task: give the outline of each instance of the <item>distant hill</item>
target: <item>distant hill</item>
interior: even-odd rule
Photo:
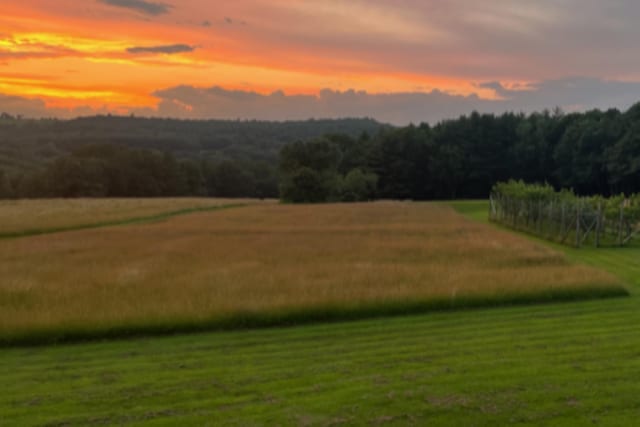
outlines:
[[[285,144],[301,140],[307,140],[327,134],[345,134],[357,137],[364,132],[373,135],[385,126],[371,119],[350,119],[273,122],[255,121],[228,121],[214,120],[204,121],[108,116],[85,117],[72,120],[59,120],[45,119],[37,120],[19,119],[3,114],[0,118],[0,168],[11,174],[37,170],[52,160],[88,144],[117,144],[130,148],[142,148],[170,152],[180,159],[234,160],[263,161],[274,164],[277,160],[279,151]]]

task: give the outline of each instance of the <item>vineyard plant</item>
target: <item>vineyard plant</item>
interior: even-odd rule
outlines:
[[[604,246],[624,246],[629,244],[640,231],[640,193],[628,196],[622,195],[607,198],[600,196],[578,197],[573,191],[564,189],[558,192],[548,184],[531,184],[513,180],[495,184],[491,192],[489,217],[491,221],[550,240],[578,247],[585,245]]]

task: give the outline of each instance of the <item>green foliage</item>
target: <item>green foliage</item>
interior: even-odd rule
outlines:
[[[278,197],[277,159],[280,149],[288,143],[320,137],[325,134],[355,136],[365,133],[375,134],[383,125],[368,119],[316,120],[280,122],[240,121],[198,121],[107,116],[88,117],[71,120],[27,120],[5,114],[0,117],[0,169],[5,169],[11,189],[11,197],[57,197],[65,193],[72,197],[79,195],[103,196],[108,187],[107,196],[202,195],[222,192],[237,197],[247,194],[247,187],[252,187],[251,196],[267,198]],[[107,185],[76,183],[64,189],[59,185],[49,186],[46,175],[52,164],[60,158],[97,158],[103,160],[109,157],[108,165],[102,165],[94,171],[73,171],[70,164],[64,165],[66,183],[73,176],[83,179],[95,174],[106,174]],[[243,186],[233,179],[233,189],[212,186],[217,180],[210,175],[220,165],[230,166],[226,161],[243,170]],[[125,166],[119,167],[115,158],[124,151],[144,153],[168,153],[167,162],[150,168],[148,159],[140,159],[137,165],[128,155],[123,159]],[[140,162],[145,165],[137,173],[120,169],[136,169]],[[78,170],[87,166],[76,164]],[[135,179],[124,179],[135,175]]]
[[[374,173],[363,170],[358,167],[348,169],[354,166],[366,164],[366,160],[364,147],[369,145],[369,138],[365,135],[359,140],[354,140],[345,136],[332,136],[307,142],[298,142],[284,146],[280,156],[280,167],[281,179],[280,196],[285,202],[302,203],[312,203],[336,201],[353,201],[370,200],[376,198],[376,189],[378,178]],[[345,176],[341,171],[346,169]]]
[[[494,185],[492,189],[492,194],[512,198],[529,201],[544,201],[556,199],[560,196],[569,195],[566,193],[556,193],[553,187],[547,183],[543,184],[527,184],[521,180],[511,180],[507,182],[499,182]]]
[[[418,127],[412,126],[403,129],[392,130],[382,133],[376,141],[370,167],[379,176],[379,194],[380,198],[399,199],[424,199],[429,198],[430,182],[432,142],[430,129],[427,125]]]
[[[372,173],[365,172],[360,169],[352,169],[345,177],[341,184],[340,191],[341,195],[340,199],[347,202],[366,201],[374,199],[377,193],[377,188],[378,176]]]
[[[132,149],[154,150],[172,153],[178,161],[188,159],[199,161],[204,160],[217,163],[227,160],[239,162],[246,161],[265,161],[274,167],[280,150],[284,145],[300,140],[307,140],[327,134],[343,134],[355,137],[364,132],[374,134],[383,126],[371,119],[314,120],[284,122],[158,119],[110,116],[85,117],[67,121],[46,119],[40,120],[18,119],[7,115],[0,119],[0,167],[5,168],[9,174],[30,174],[40,169],[47,163],[56,158],[65,156],[86,145],[118,145]]]
[[[284,173],[294,172],[301,168],[307,168],[319,172],[327,170],[336,170],[340,155],[338,147],[327,139],[319,139],[306,142],[298,142],[284,146],[280,154],[280,170]]]
[[[527,184],[522,181],[511,180],[497,183],[492,188],[492,202],[491,219],[516,228],[533,232],[553,240],[568,241],[574,228],[576,234],[573,238],[577,246],[581,245],[583,238],[586,239],[589,232],[593,230],[596,245],[601,245],[606,238],[613,239],[617,245],[625,245],[640,229],[640,195],[636,194],[628,196],[622,194],[610,197],[596,196],[578,196],[571,190],[556,191],[548,184]],[[579,234],[581,229],[586,234],[582,238]]]
[[[548,183],[556,188],[571,188],[579,195],[607,195],[640,193],[640,103],[623,113],[617,110],[565,114],[560,111],[545,111],[528,115],[508,113],[500,115],[474,113],[430,126],[426,124],[395,128],[364,119],[273,123],[249,121],[189,121],[119,117],[92,117],[68,121],[50,120],[25,120],[6,115],[0,121],[0,167],[6,172],[13,197],[29,197],[64,194],[102,194],[105,188],[116,194],[138,195],[188,194],[192,195],[215,194],[243,195],[249,192],[254,197],[277,197],[278,191],[298,168],[307,167],[323,175],[331,169],[331,180],[338,184],[354,169],[377,174],[376,198],[427,200],[432,199],[487,198],[494,183],[511,179]],[[93,165],[90,170],[82,170],[86,165],[64,165],[70,178],[87,179],[105,174],[109,185],[59,183],[50,187],[42,173],[60,158],[79,155],[84,150],[90,151],[87,157],[101,160],[112,155],[104,148],[99,154],[93,150],[98,146],[117,146],[134,151],[168,152],[178,167],[168,161],[152,168],[142,167],[134,181],[120,179],[121,172],[114,162]],[[222,165],[243,169],[230,182],[230,189],[215,186],[214,170]],[[342,200],[340,189],[333,186],[325,200]]]
[[[229,161],[225,161],[213,167],[209,176],[209,195],[216,197],[252,197],[255,193],[255,184],[253,176],[247,171],[240,167],[237,163]]]
[[[283,183],[281,189],[281,197],[285,202],[300,203],[316,203],[326,201],[331,193],[331,188],[329,188],[325,179],[322,174],[308,167],[304,166],[294,170],[287,179]]]
[[[0,199],[7,199],[13,197],[13,192],[10,180],[4,170],[0,169]]]

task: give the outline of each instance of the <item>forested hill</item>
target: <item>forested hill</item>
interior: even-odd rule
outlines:
[[[640,193],[640,106],[640,102],[624,112],[614,109],[565,114],[560,110],[535,113],[473,114],[431,125],[425,123],[399,128],[387,127],[368,119],[324,120],[276,123],[237,121],[187,121],[114,117],[94,117],[69,121],[0,119],[0,197],[136,197],[202,195],[221,197],[278,197],[294,202],[311,202],[386,199],[431,199],[486,198],[495,183],[513,178],[531,182],[547,182],[557,188],[572,188],[579,195],[599,194],[603,195]]]
[[[178,159],[206,160],[217,162],[226,160],[276,163],[280,149],[287,143],[315,138],[327,134],[345,134],[356,137],[364,132],[374,135],[383,125],[371,119],[316,120],[277,122],[249,121],[225,121],[215,120],[203,121],[112,116],[99,116],[65,120],[38,120],[16,119],[7,114],[0,114],[0,169],[10,174],[30,173],[54,159],[70,153],[87,145],[104,144],[116,144],[127,148],[148,149],[171,153]]]

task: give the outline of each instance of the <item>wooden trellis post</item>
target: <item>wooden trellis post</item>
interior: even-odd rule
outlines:
[[[601,222],[602,214],[602,208],[600,200],[598,203],[596,223],[595,240],[595,246],[597,249],[600,245]]]
[[[580,235],[581,215],[581,208],[580,203],[576,203],[576,247],[579,248],[581,239],[580,240]]]
[[[619,211],[618,233],[618,245],[622,247],[623,241],[622,235],[623,219],[624,215],[623,208],[623,202],[620,204]]]

